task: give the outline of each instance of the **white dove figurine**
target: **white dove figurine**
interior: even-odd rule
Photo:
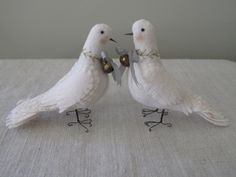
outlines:
[[[215,125],[220,126],[227,126],[229,123],[228,119],[224,118],[220,113],[218,113],[210,107],[204,99],[199,96],[192,94],[190,91],[183,87],[168,73],[160,60],[160,56],[156,41],[155,32],[154,26],[147,20],[142,19],[135,22],[132,27],[132,33],[128,33],[125,35],[133,35],[133,39],[135,47],[135,51],[139,58],[139,62],[134,64],[134,68],[137,81],[136,83],[129,68],[128,83],[130,92],[133,98],[140,103],[146,106],[150,107],[155,108],[155,110],[143,109],[143,115],[144,117],[154,112],[161,113],[161,117],[160,121],[146,121],[145,123],[149,128],[149,132],[154,127],[159,124],[164,124],[170,126],[172,125],[169,123],[163,123],[163,116],[166,115],[165,109],[173,110],[182,112],[187,115],[191,113],[197,113],[206,120]]]
[[[31,99],[27,99],[19,102],[15,108],[9,114],[6,119],[6,126],[9,128],[13,128],[17,127],[34,118],[39,113],[48,111],[59,110],[59,114],[69,109],[74,109],[77,117],[77,122],[72,122],[67,125],[71,125],[74,123],[78,123],[85,128],[86,132],[88,131],[87,125],[91,126],[92,120],[88,119],[82,120],[79,119],[79,114],[85,115],[87,119],[91,111],[88,109],[84,109],[93,104],[100,98],[101,98],[106,91],[108,86],[108,75],[102,70],[101,59],[101,53],[109,40],[114,41],[111,37],[111,29],[108,25],[104,24],[96,24],[90,31],[87,38],[82,51],[78,60],[67,74],[56,83],[52,88],[45,92]]]

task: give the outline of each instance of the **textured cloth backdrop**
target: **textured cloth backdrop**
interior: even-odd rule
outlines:
[[[168,121],[172,122],[174,127],[158,126],[150,133],[143,123],[147,119],[157,119],[157,114],[144,120],[141,115],[142,106],[134,101],[128,93],[126,75],[123,81],[123,85],[120,89],[111,80],[109,91],[92,109],[93,127],[90,128],[90,132],[86,133],[79,126],[68,127],[67,122],[76,119],[74,115],[67,116],[56,112],[47,113],[17,129],[9,130],[5,127],[5,117],[19,99],[32,97],[48,89],[69,70],[76,60],[64,59],[59,60],[51,59],[37,60],[0,60],[0,116],[0,177],[21,177],[25,176],[50,177],[92,177],[96,176],[105,177],[155,177],[159,176],[172,177],[202,176],[215,177],[235,177],[236,171],[236,124],[235,119],[236,97],[236,63],[224,60],[163,60],[164,65],[183,84],[204,97],[231,121],[231,125],[226,128],[216,127],[208,123],[195,114],[188,117],[181,113],[175,112],[169,112]]]

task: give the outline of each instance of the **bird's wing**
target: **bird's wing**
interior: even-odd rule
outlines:
[[[93,87],[94,81],[94,79],[100,80],[92,76],[93,72],[93,68],[87,68],[90,66],[83,65],[79,65],[77,62],[72,68],[62,79],[58,81],[56,85],[48,91],[47,96],[45,96],[45,98],[44,102],[52,103],[52,102],[56,104],[59,109],[59,112],[62,112],[67,109],[76,104],[82,104],[80,105],[86,104],[88,94]]]
[[[87,71],[86,68],[82,68],[78,73],[71,75],[66,81],[64,85],[63,83],[62,89],[64,93],[62,93],[59,95],[58,96],[58,101],[57,103],[61,112],[62,112],[75,104],[86,105],[91,97],[90,93],[91,94],[94,87],[95,84],[96,86],[95,80],[96,78],[99,83],[99,79],[98,79],[94,76],[92,74],[93,71],[89,69]]]

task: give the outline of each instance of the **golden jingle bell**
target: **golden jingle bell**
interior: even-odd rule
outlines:
[[[114,71],[114,69],[112,65],[111,66],[111,62],[110,64],[107,60],[102,60],[104,61],[101,61],[103,71],[105,72],[103,73],[110,73]]]
[[[126,54],[121,56],[120,57],[120,63],[124,66],[129,67],[130,66],[129,59],[129,58],[128,54]]]

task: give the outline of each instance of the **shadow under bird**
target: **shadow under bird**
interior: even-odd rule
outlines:
[[[74,123],[78,123],[85,128],[86,132],[88,132],[87,126],[92,126],[92,120],[88,119],[80,120],[80,115],[88,118],[91,111],[87,107],[92,105],[100,98],[103,96],[107,89],[109,79],[107,73],[113,72],[113,69],[109,63],[105,60],[101,58],[101,53],[104,49],[105,45],[110,41],[116,42],[111,38],[111,29],[108,25],[104,24],[96,24],[90,31],[87,38],[82,51],[78,60],[67,74],[56,83],[52,88],[45,92],[31,99],[28,99],[18,102],[17,106],[10,112],[6,119],[6,126],[9,128],[14,128],[19,126],[36,117],[38,113],[56,110],[59,110],[59,114],[63,112],[70,109],[74,109],[77,117],[77,122],[72,122],[68,125],[72,125]]]
[[[166,109],[178,111],[185,113],[187,115],[191,113],[197,113],[206,120],[211,123],[217,126],[229,126],[229,121],[224,116],[212,109],[206,101],[201,97],[192,93],[191,91],[181,86],[167,71],[163,65],[160,59],[160,54],[157,45],[155,31],[154,26],[147,20],[142,19],[135,22],[132,27],[132,33],[125,34],[133,36],[133,38],[135,49],[134,53],[137,55],[139,61],[134,63],[133,64],[134,72],[129,68],[128,81],[129,89],[132,96],[136,101],[146,106],[151,107],[156,109],[152,110],[148,109],[143,109],[143,115],[144,117],[155,112],[160,113],[161,115],[160,121],[146,121],[145,123],[149,128],[149,132],[154,127],[159,124],[164,124],[170,126],[172,124],[163,122],[163,116],[167,114]],[[121,56],[120,61],[125,66],[129,66],[127,63],[127,56]],[[131,54],[130,59],[132,62],[132,56],[136,56]]]

